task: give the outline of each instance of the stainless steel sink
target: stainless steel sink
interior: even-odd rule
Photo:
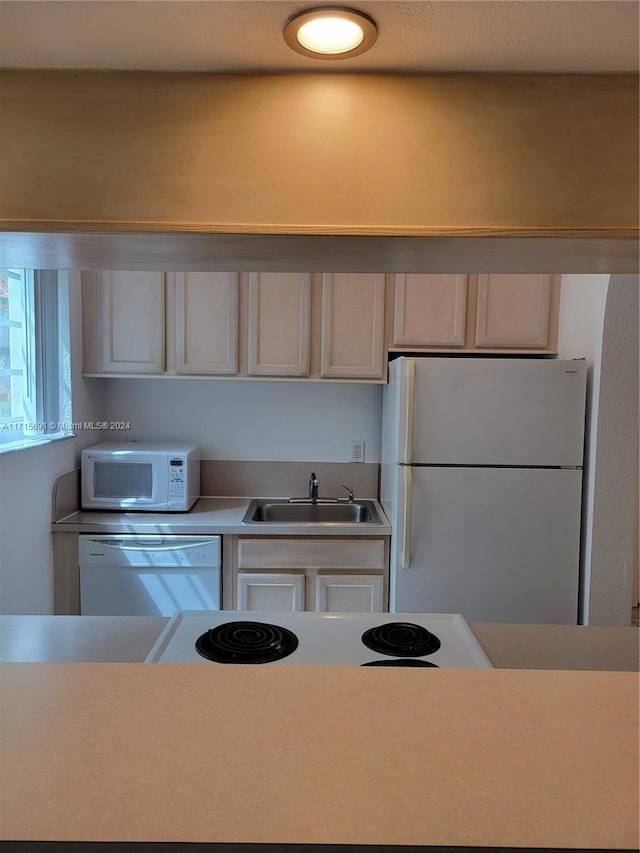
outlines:
[[[351,502],[324,502],[320,500],[316,503],[302,501],[290,502],[286,499],[278,500],[254,499],[250,503],[241,523],[246,524],[383,524],[372,500],[358,500]]]

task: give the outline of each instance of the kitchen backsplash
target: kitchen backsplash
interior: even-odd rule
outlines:
[[[201,464],[201,495],[207,496],[286,497],[303,497],[307,495],[310,472],[315,472],[320,483],[319,497],[346,497],[345,485],[352,489],[356,497],[378,498],[379,465],[374,463],[288,462],[258,462],[203,460]]]

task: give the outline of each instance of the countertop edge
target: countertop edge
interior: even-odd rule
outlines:
[[[190,511],[183,513],[153,513],[79,510],[50,525],[51,533],[119,533],[140,534],[163,533],[169,535],[223,535],[227,534],[255,536],[328,536],[383,537],[391,535],[391,526],[378,500],[371,498],[384,521],[380,524],[334,523],[306,524],[243,524],[242,519],[252,498],[244,497],[201,497]]]

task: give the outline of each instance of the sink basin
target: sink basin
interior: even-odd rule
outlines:
[[[339,503],[333,502],[324,503],[320,500],[316,505],[309,502],[300,502],[290,503],[286,500],[276,500],[254,499],[250,503],[241,523],[249,524],[382,524],[382,520],[376,510],[374,502],[370,500],[358,500],[351,503],[343,502]]]

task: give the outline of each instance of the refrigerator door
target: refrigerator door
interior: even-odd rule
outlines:
[[[391,368],[399,373],[399,393],[398,461],[416,464],[457,465],[553,466],[580,467],[583,457],[586,388],[586,362],[582,360],[529,359],[445,358],[402,359],[392,363]]]
[[[469,621],[577,624],[578,606],[581,470],[412,467],[410,492],[405,492],[406,468],[397,466],[398,523],[391,557],[390,610],[397,612],[433,612],[460,613]]]

